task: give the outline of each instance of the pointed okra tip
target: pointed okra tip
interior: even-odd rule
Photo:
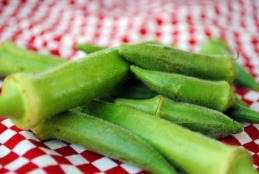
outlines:
[[[141,68],[135,65],[131,65],[130,67],[130,71],[134,73],[135,74],[139,74],[143,72],[144,70]]]

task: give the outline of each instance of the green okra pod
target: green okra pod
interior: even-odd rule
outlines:
[[[257,90],[258,92],[259,88],[259,85],[248,71],[244,69],[241,65],[236,62],[235,63],[234,65],[237,72],[237,76],[238,75],[235,81],[234,82],[235,84],[244,86],[249,88],[253,90]]]
[[[259,123],[259,113],[253,110],[252,110],[245,106],[240,104],[238,104],[237,107],[233,108],[230,108],[224,113],[233,119],[238,121],[238,122],[255,123]]]
[[[243,131],[243,125],[231,119],[227,116],[221,112],[204,107],[187,103],[173,101],[161,95],[158,95],[152,98],[143,100],[126,99],[120,98],[115,100],[115,103],[122,105],[128,106],[142,111],[180,125],[194,131],[199,132],[207,136],[214,138],[220,138],[225,137],[231,134],[235,134],[239,133]]]
[[[129,63],[121,57],[116,49],[107,49],[89,55],[84,58],[75,61],[71,61],[57,66],[41,73],[32,74],[20,73],[10,75],[5,78],[3,82],[2,91],[0,98],[0,117],[10,117],[17,127],[25,129],[31,128],[46,118],[85,103],[103,95],[112,89],[122,81],[127,75],[129,71]]]
[[[81,44],[76,44],[76,49],[79,50],[83,51],[88,54],[93,53],[97,51],[99,51],[105,49],[105,47],[103,47],[87,43],[83,43]]]
[[[131,65],[130,68],[133,73],[145,84],[153,90],[160,94],[164,95],[175,100],[199,105],[214,109],[220,111],[224,111],[230,107],[236,105],[236,97],[229,83],[225,81],[212,81],[204,80],[192,77],[190,77],[178,74],[168,73],[156,71],[146,70],[133,65]]]
[[[50,55],[39,54],[39,53],[27,50],[22,49],[15,45],[16,44],[10,41],[7,41],[0,44],[0,76],[5,76],[13,73],[22,72],[26,72],[33,73],[43,71],[48,69],[59,64],[66,62],[67,60],[65,59]]]
[[[38,139],[43,140],[54,139],[59,139],[71,143],[78,144],[90,150],[118,160],[136,165],[149,172],[159,174],[172,174],[177,173],[169,163],[165,159],[161,154],[150,145],[145,142],[141,139],[130,132],[120,127],[100,119],[91,116],[86,114],[75,111],[66,111],[68,112],[61,113],[50,118],[45,120],[36,126],[33,131]]]
[[[251,164],[253,164],[251,155],[245,150],[233,146],[229,146],[198,133],[189,130],[180,126],[150,115],[141,111],[124,106],[100,101],[93,101],[81,108],[82,111],[120,126],[130,131],[143,139],[154,147],[170,161],[180,169],[189,174],[245,174],[258,174]]]
[[[232,54],[225,41],[221,39],[211,39],[213,38],[209,39],[202,45],[200,52],[204,54],[223,54],[232,55]],[[237,77],[235,81],[235,83],[241,84],[254,90],[259,90],[259,86],[258,84],[250,74],[240,65],[236,62],[234,62],[234,66],[237,72]]]
[[[200,52],[200,53],[205,54],[212,54],[216,55],[217,54],[221,54],[232,55],[232,54],[225,41],[221,39],[216,39],[210,38],[205,41],[201,47]],[[251,89],[255,90],[259,90],[259,85],[254,79],[249,72],[246,71],[238,62],[234,61],[234,67],[237,73],[237,77],[234,82],[240,84],[241,84]]]
[[[232,82],[236,77],[236,73],[234,67],[232,58],[227,55],[216,56],[218,55],[206,55],[188,52],[172,47],[155,44],[124,44],[119,47],[119,53],[123,56],[130,61],[143,68],[151,70],[161,71],[181,74],[211,80],[224,80],[228,82]]]
[[[80,44],[76,44],[76,46],[75,46],[77,50],[79,50],[83,51],[88,54],[98,51],[103,50],[101,49],[106,49],[106,47],[101,46],[88,43],[82,43]],[[161,44],[156,40],[150,40],[141,42],[139,43],[157,44]]]

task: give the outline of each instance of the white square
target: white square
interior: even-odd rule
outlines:
[[[30,150],[36,147],[35,145],[30,142],[31,141],[24,139],[26,140],[24,140],[20,142],[14,147],[13,152],[14,152],[20,156],[21,156]]]
[[[259,97],[259,93],[255,91],[249,91],[248,93],[244,95],[244,99],[251,101],[258,101]]]
[[[1,145],[0,148],[0,158],[2,158],[9,154],[11,151],[10,149],[3,145]]]
[[[85,151],[87,149],[82,146],[75,144],[71,144],[70,147],[72,147],[77,153],[81,153]]]
[[[132,173],[137,173],[143,170],[135,166],[128,164],[124,163],[120,165],[122,166],[121,167],[129,173],[134,174]]]
[[[14,125],[12,121],[10,119],[6,119],[1,122],[1,123],[7,127],[9,128],[13,126]]]
[[[77,167],[70,165],[60,165],[60,166],[63,170],[65,173],[76,174],[82,174],[84,173],[77,168]]]
[[[0,143],[4,144],[4,143],[14,136],[17,132],[14,131],[10,129],[8,129],[4,131],[0,136]]]
[[[259,124],[253,124],[253,126],[257,128],[259,131]],[[249,125],[250,125],[250,124],[249,123]]]
[[[250,109],[255,111],[259,112],[259,103],[257,102],[255,102],[250,105]]]
[[[39,148],[47,154],[49,155],[53,155],[62,156],[60,154],[53,150],[42,147]]]
[[[27,174],[47,174],[43,169],[37,168],[37,169],[31,171]]]
[[[36,141],[40,141],[40,140],[36,138],[34,134],[32,132],[28,131],[24,130],[26,131],[22,131],[18,133],[22,135],[27,139],[31,139]]]
[[[75,165],[89,164],[89,162],[80,155],[73,155],[69,156],[66,156],[67,159],[74,165]]]
[[[234,134],[233,136],[243,145],[247,143],[252,141],[252,140],[247,133],[243,131],[242,133],[238,134]]]
[[[66,144],[58,140],[50,140],[43,143],[51,149],[59,149],[59,148],[67,146]]]
[[[10,171],[14,171],[25,165],[29,162],[29,160],[23,157],[20,157],[10,163],[6,165],[5,164],[5,168],[9,170]]]
[[[96,167],[101,171],[105,171],[115,167],[117,166],[117,162],[116,164],[114,161],[107,157],[104,157],[100,159],[93,162],[92,164]]]
[[[40,156],[36,158],[35,157],[32,161],[31,159],[32,163],[33,163],[38,166],[42,168],[45,167],[53,165],[57,165],[58,163],[51,157],[47,155],[42,155],[44,156]]]
[[[255,142],[255,143],[259,145],[259,139],[253,141]],[[259,154],[259,153],[258,152],[258,154]]]

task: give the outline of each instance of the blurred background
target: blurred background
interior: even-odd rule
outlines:
[[[118,46],[122,43],[128,43],[155,39],[162,43],[175,46],[184,50],[197,52],[204,41],[208,38],[223,38],[231,48],[239,53],[237,61],[247,69],[257,82],[259,82],[259,1],[255,0],[133,0],[64,0],[60,1],[50,0],[0,0],[0,42],[10,40],[15,42],[19,47],[39,52],[43,54],[50,54],[60,56],[61,58],[73,60],[85,56],[84,52],[75,50],[75,45],[79,43],[88,43],[108,47]],[[79,173],[83,171],[110,173],[146,173],[140,169],[119,162],[88,151],[82,147],[59,141],[40,142],[35,139],[30,131],[23,131],[16,128],[6,119],[0,121],[0,173],[8,172],[29,173],[49,173],[54,170],[61,172],[72,171]],[[258,148],[259,140],[258,125],[246,125],[244,133],[226,138],[222,142],[244,147],[251,152],[255,160],[255,168],[259,163]],[[259,92],[245,89],[235,89],[240,98],[247,102],[253,110],[259,111]],[[20,149],[25,153],[19,153]],[[44,158],[40,159],[43,154]]]

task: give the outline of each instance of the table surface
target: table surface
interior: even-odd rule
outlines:
[[[0,42],[12,39],[18,46],[45,54],[53,54],[71,60],[78,59],[86,55],[74,48],[76,43],[90,43],[102,46],[117,46],[122,43],[135,42],[152,39],[156,39],[165,44],[173,44],[179,48],[184,50],[196,52],[204,41],[209,37],[224,38],[232,49],[239,52],[238,62],[246,68],[259,83],[259,1],[251,0],[219,0],[215,1],[195,0],[191,1],[185,0],[134,0],[130,1],[122,0],[109,0],[105,1],[97,0],[65,0],[61,1],[47,0],[43,1],[29,0],[18,1],[14,0],[1,0],[0,5]],[[105,173],[109,174],[116,173],[146,173],[142,169],[92,152],[78,145],[52,140],[42,142],[37,139],[31,131],[22,130],[15,127],[9,119],[0,119],[0,173],[10,172],[19,173],[50,173],[54,171],[61,173]],[[254,158],[254,167],[258,169],[259,161],[259,124],[244,124],[244,130],[241,134],[232,135],[220,140],[221,142],[242,147],[248,150]],[[259,112],[259,92],[236,87],[234,92],[243,100],[248,103],[251,109]]]

